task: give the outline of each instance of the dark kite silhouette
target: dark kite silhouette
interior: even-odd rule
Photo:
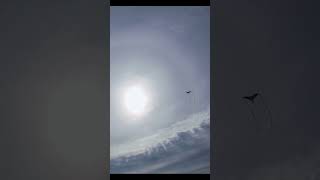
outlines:
[[[241,97],[248,100],[252,102],[253,104],[255,99],[259,94],[260,93],[256,93],[250,96],[247,96]]]
[[[268,128],[271,128],[272,126],[272,122],[273,122],[272,118],[272,114],[270,109],[266,102],[265,103],[263,96],[262,98],[262,94],[258,93],[254,93],[254,94],[250,96],[246,96],[242,97],[243,99],[248,100],[253,104],[258,95],[259,95],[259,96],[265,107],[267,111],[270,118],[269,120],[268,118],[269,123]],[[248,106],[248,107],[251,113],[252,117],[254,121],[257,121],[253,110],[252,108],[254,107],[250,107],[249,103]]]

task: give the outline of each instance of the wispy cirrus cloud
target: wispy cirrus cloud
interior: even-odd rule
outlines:
[[[179,121],[172,125],[156,132],[152,135],[144,138],[138,139],[129,143],[114,147],[111,150],[111,159],[110,163],[111,169],[111,173],[209,173],[210,169],[210,110],[208,107],[206,110],[193,114],[186,119]]]

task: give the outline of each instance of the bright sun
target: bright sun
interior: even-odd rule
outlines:
[[[136,115],[143,115],[146,111],[147,106],[148,102],[148,97],[146,91],[140,86],[132,86],[126,90],[124,97],[124,102],[127,109],[131,114]]]

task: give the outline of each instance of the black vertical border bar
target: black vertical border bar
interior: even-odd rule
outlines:
[[[215,31],[214,23],[215,25],[215,16],[216,4],[216,0],[210,0],[210,179],[213,179],[213,177],[215,173],[214,168],[215,170],[214,161],[214,155],[215,153],[213,143],[214,145],[215,133],[215,120],[213,116],[214,114],[213,105],[214,101],[213,94],[213,84],[214,74],[213,72],[216,53],[215,41],[214,40],[216,35],[214,29]]]
[[[106,26],[107,31],[106,34],[106,46],[105,53],[107,58],[106,59],[106,63],[107,89],[107,96],[106,102],[108,103],[108,107],[106,111],[107,117],[107,129],[106,134],[108,138],[107,139],[106,145],[107,145],[106,149],[106,153],[105,158],[106,162],[104,163],[105,171],[105,172],[110,180],[111,179],[110,174],[110,0],[105,0],[105,10],[106,20],[104,23]]]

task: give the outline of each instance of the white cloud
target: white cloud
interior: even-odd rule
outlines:
[[[124,144],[113,147],[111,147],[111,152],[110,157],[111,159],[116,158],[122,156],[130,156],[146,152],[159,144],[161,144],[165,148],[164,144],[170,143],[170,139],[177,137],[177,134],[181,132],[186,132],[190,131],[192,133],[195,129],[200,127],[202,123],[210,123],[210,108],[208,108],[204,111],[193,114],[186,119],[177,122],[166,128],[160,130],[156,132],[152,135],[144,138],[138,139],[129,143]]]
[[[179,121],[172,125],[156,132],[152,135],[144,138],[138,139],[129,143],[114,147],[111,150],[111,159],[110,163],[111,169],[111,173],[209,173],[210,169],[210,110],[208,107],[206,110],[194,114],[183,120]]]

